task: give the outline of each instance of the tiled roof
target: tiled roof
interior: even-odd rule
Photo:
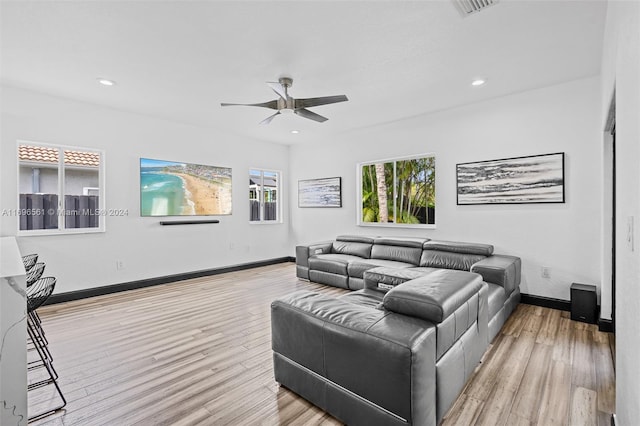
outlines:
[[[99,154],[91,152],[74,151],[66,150],[64,152],[65,159],[65,163],[68,164],[87,166],[94,166],[96,167],[100,165],[100,158]]]
[[[58,150],[55,148],[51,148],[39,146],[19,145],[19,160],[22,161],[36,162],[52,164],[59,163]],[[83,166],[98,167],[100,163],[100,156],[98,153],[69,150],[64,150],[64,154],[65,164]]]

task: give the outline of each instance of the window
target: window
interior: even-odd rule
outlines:
[[[256,169],[251,169],[249,175],[250,222],[277,223],[281,222],[280,217],[279,191],[280,179],[280,173],[276,171],[272,171]]]
[[[104,153],[99,150],[42,144],[29,142],[18,142],[18,167],[19,171],[18,188],[19,199],[17,213],[19,220],[18,230],[21,235],[85,232],[104,232]]]
[[[435,157],[427,154],[422,155],[363,163],[358,165],[359,195],[359,210],[358,225],[418,227],[435,228]]]

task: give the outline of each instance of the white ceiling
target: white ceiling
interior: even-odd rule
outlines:
[[[288,144],[326,140],[339,133],[513,93],[599,74],[606,9],[606,1],[577,1],[505,0],[475,15],[463,19],[450,1],[392,1],[113,1],[1,2],[1,83],[60,96],[197,125],[216,128],[258,139]],[[263,82],[276,81],[279,76],[292,76],[295,82],[289,92],[294,98],[347,94],[350,102],[311,108],[330,119],[322,124],[291,115],[276,117],[268,127],[256,124],[274,111],[248,107],[221,108],[219,102],[256,103],[277,98]],[[486,86],[471,88],[470,81],[479,75],[488,79]],[[97,77],[113,79],[118,84],[110,88],[97,84]],[[297,136],[290,133],[293,128],[301,131]]]

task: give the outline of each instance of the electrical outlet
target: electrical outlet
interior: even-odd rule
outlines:
[[[542,278],[548,279],[551,278],[550,272],[550,268],[546,266],[542,266],[541,269],[541,274]]]
[[[125,268],[125,264],[123,260],[116,260],[116,270],[123,270]]]

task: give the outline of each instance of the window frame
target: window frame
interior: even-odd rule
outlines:
[[[397,184],[396,180],[397,176],[395,163],[402,161],[419,159],[424,158],[434,158],[434,174],[435,172],[435,163],[436,157],[435,153],[423,153],[421,154],[410,155],[360,162],[356,164],[356,222],[357,226],[383,227],[400,228],[429,229],[436,229],[437,225],[437,220],[432,224],[421,224],[401,223],[389,222],[385,223],[375,222],[367,222],[363,221],[362,213],[363,209],[362,205],[363,201],[362,187],[363,183],[362,179],[363,167],[381,163],[394,163],[393,190],[394,213],[396,208],[396,196]],[[434,202],[437,207],[436,179],[434,180]]]
[[[106,154],[104,150],[100,149],[42,142],[27,140],[17,140],[16,147],[17,180],[16,185],[17,192],[16,196],[16,235],[20,237],[54,235],[86,234],[91,233],[102,233],[106,232],[106,183]],[[20,215],[17,214],[20,208],[20,181],[21,161],[19,157],[19,146],[24,145],[34,146],[58,150],[58,159],[57,174],[58,180],[57,184],[58,206],[58,227],[54,229],[42,229],[24,230],[20,229]],[[97,227],[75,228],[65,228],[64,215],[59,213],[65,211],[65,190],[64,192],[66,168],[64,162],[64,150],[88,152],[99,154],[100,158],[100,164],[98,167],[98,177],[99,191],[98,202],[99,223]]]
[[[264,197],[261,195],[259,199],[260,203],[260,220],[253,220],[249,219],[249,224],[262,225],[283,224],[282,211],[283,211],[282,202],[282,193],[283,195],[282,186],[282,172],[279,170],[257,167],[250,167],[248,173],[249,180],[252,177],[251,171],[259,171],[261,175],[261,187],[264,187],[264,173],[276,173],[276,192],[277,196],[276,203],[276,213],[277,217],[276,220],[264,220]]]

